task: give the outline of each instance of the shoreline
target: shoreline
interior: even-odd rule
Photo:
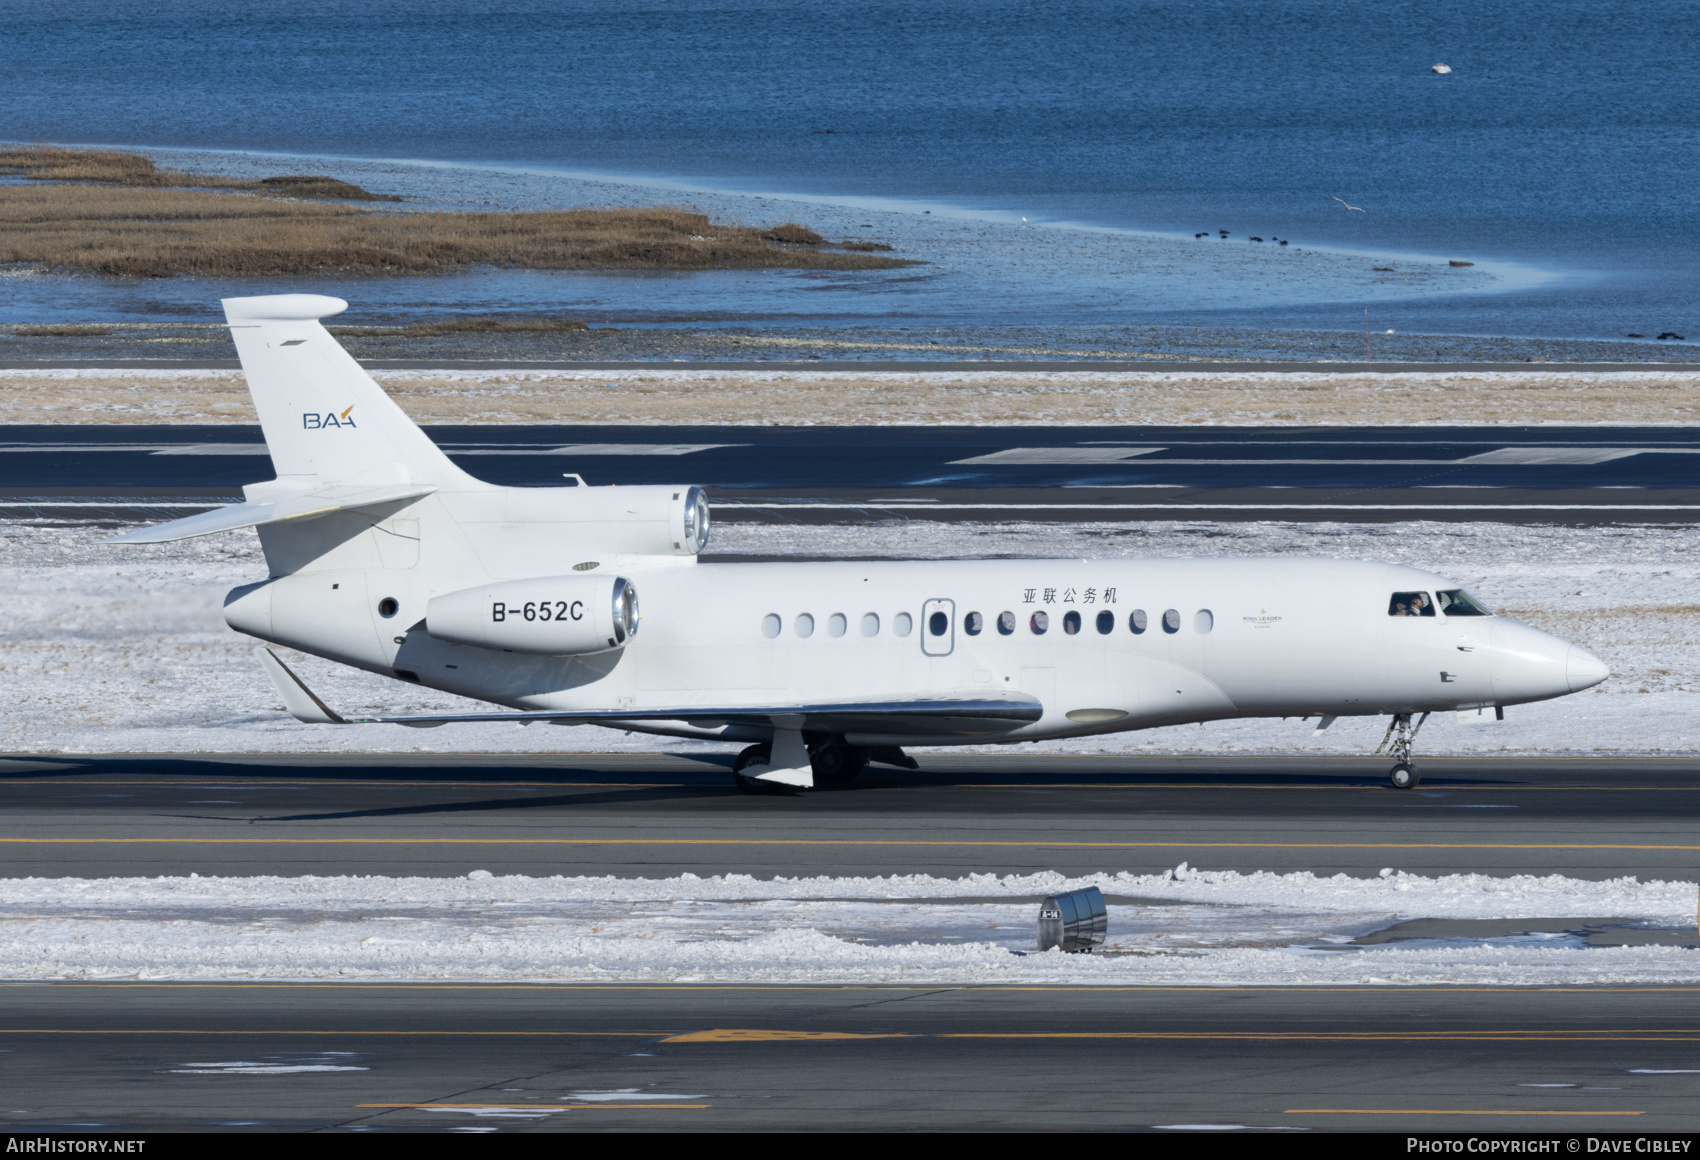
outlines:
[[[677,277],[638,277],[617,273],[480,269],[419,280],[323,278],[178,278],[109,285],[92,278],[0,276],[0,318],[31,324],[171,322],[216,318],[217,298],[301,289],[347,297],[359,312],[358,321],[387,325],[441,314],[444,302],[460,313],[567,316],[598,326],[688,321],[779,327],[918,329],[953,333],[1026,328],[1044,333],[1025,345],[1049,347],[1082,323],[1116,333],[1131,322],[1205,313],[1225,319],[1234,311],[1295,307],[1331,311],[1333,303],[1354,303],[1341,322],[1351,323],[1367,301],[1384,331],[1381,313],[1400,301],[1455,301],[1460,294],[1496,297],[1506,280],[1483,265],[1453,268],[1446,259],[1401,258],[1294,242],[1290,247],[1248,244],[1245,237],[1209,242],[1160,234],[1002,221],[998,213],[933,212],[915,206],[679,188],[691,210],[731,224],[804,219],[825,238],[877,239],[922,266],[881,271],[709,272]],[[233,153],[228,150],[144,150],[156,164],[242,180],[261,180],[317,163],[363,189],[406,197],[409,210],[525,212],[584,207],[627,209],[651,206],[671,190],[655,183],[447,163],[419,164]]]

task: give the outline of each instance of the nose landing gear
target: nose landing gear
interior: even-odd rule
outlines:
[[[1386,752],[1395,757],[1396,762],[1389,774],[1389,782],[1395,789],[1406,790],[1415,788],[1421,781],[1412,757],[1413,745],[1418,732],[1430,714],[1425,711],[1413,726],[1411,713],[1399,713],[1394,715],[1376,753]]]

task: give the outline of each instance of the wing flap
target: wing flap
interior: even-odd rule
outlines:
[[[698,728],[733,725],[815,732],[891,735],[980,737],[1004,734],[1041,719],[1044,710],[1040,701],[1019,697],[945,696],[930,698],[888,698],[843,702],[732,706],[683,705],[666,707],[459,713],[397,716],[341,716],[326,705],[269,649],[259,649],[259,658],[292,717],[309,724],[395,724],[413,727],[428,727],[457,722],[484,722],[618,725],[627,722],[682,722]]]
[[[423,497],[438,490],[436,485],[411,483],[353,487],[342,486],[268,500],[230,505],[163,524],[139,529],[105,540],[114,544],[145,544],[162,543],[247,527],[315,517],[338,511],[350,510]]]
[[[681,721],[697,727],[736,724],[832,733],[995,736],[1038,721],[1044,712],[1040,702],[1013,698],[937,698],[759,706],[677,706],[640,709],[625,708],[588,710],[475,713],[421,716],[348,718],[350,724],[379,723],[414,725],[454,722],[511,722],[544,721],[562,724],[617,724],[621,722]]]

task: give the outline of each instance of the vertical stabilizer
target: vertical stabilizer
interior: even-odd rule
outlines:
[[[471,480],[461,473],[318,321],[347,309],[346,301],[324,295],[290,294],[223,300],[223,306],[279,480],[315,484],[418,482],[442,484]]]

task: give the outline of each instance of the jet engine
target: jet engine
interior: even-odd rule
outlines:
[[[506,489],[504,524],[530,526],[546,538],[563,540],[586,552],[597,553],[673,556],[693,556],[704,550],[709,538],[710,509],[705,490],[698,486],[623,486],[615,487],[523,488]]]
[[[431,637],[460,645],[551,656],[590,654],[622,647],[638,632],[639,608],[636,590],[624,577],[606,576],[553,576],[493,583],[433,597],[426,606],[426,627]]]

